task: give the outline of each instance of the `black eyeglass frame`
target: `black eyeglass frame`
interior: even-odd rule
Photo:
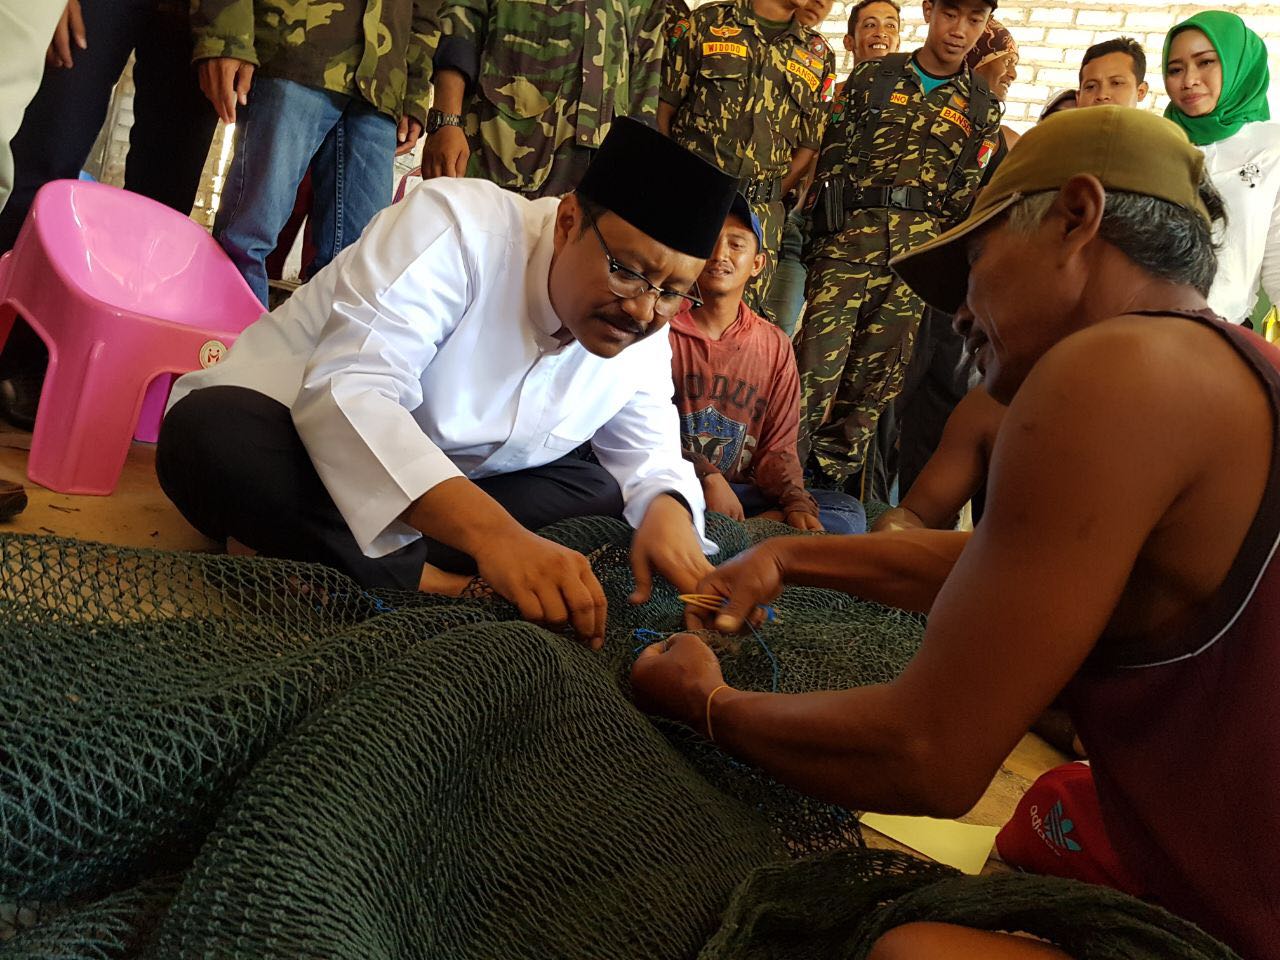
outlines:
[[[612,293],[621,299],[635,299],[656,292],[653,312],[667,319],[681,312],[684,308],[683,301],[688,301],[693,309],[702,307],[703,303],[696,281],[688,294],[662,288],[652,283],[642,274],[625,266],[612,255],[594,219],[589,219],[590,224],[608,264],[609,287]],[[620,281],[624,283],[628,281],[644,285],[632,293],[628,293],[629,288],[619,290],[615,284]],[[659,309],[665,302],[673,303],[676,307],[669,312],[665,309]]]

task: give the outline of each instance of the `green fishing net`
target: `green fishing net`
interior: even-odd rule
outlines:
[[[570,957],[654,958],[809,955],[768,951],[777,926],[720,922],[748,910],[759,877],[790,876],[791,917],[832,909],[828,896],[786,865],[871,862],[853,813],[797,794],[677,725],[644,717],[629,701],[627,674],[649,631],[679,630],[683,606],[665,583],[643,607],[630,606],[629,529],[617,520],[585,519],[558,524],[543,533],[588,555],[610,601],[607,645],[597,654],[564,637],[520,622],[502,599],[456,600],[365,590],[325,567],[279,561],[124,549],[51,538],[0,537],[0,917],[0,957],[114,958],[119,957],[367,958]],[[714,639],[730,683],[760,690],[828,689],[890,680],[912,656],[924,632],[920,618],[824,590],[792,588],[775,603],[780,617],[753,636]],[[786,527],[758,520],[741,525],[713,516],[708,530],[725,560]],[[903,859],[888,876],[943,879],[927,865]]]

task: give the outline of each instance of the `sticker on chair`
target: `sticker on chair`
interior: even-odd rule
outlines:
[[[215,339],[211,339],[202,344],[198,356],[202,368],[207,368],[219,362],[225,355],[228,349],[224,343]]]

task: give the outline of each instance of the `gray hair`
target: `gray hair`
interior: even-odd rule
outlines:
[[[1214,229],[1198,213],[1168,201],[1142,194],[1116,191],[1107,193],[1099,236],[1117,248],[1136,264],[1154,275],[1172,282],[1189,285],[1206,296],[1217,271],[1217,244],[1214,239]],[[1057,195],[1057,190],[1030,194],[1012,207],[1008,220],[1009,228],[1016,233],[1029,234],[1042,222]],[[1223,200],[1207,177],[1200,182],[1199,193],[1216,227],[1226,219]]]

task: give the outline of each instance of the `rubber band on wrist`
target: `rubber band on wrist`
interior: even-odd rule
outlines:
[[[729,684],[721,684],[709,693],[706,701],[705,714],[706,726],[708,739],[714,743],[715,739],[712,726],[712,704],[716,695],[722,691],[729,688]]]

